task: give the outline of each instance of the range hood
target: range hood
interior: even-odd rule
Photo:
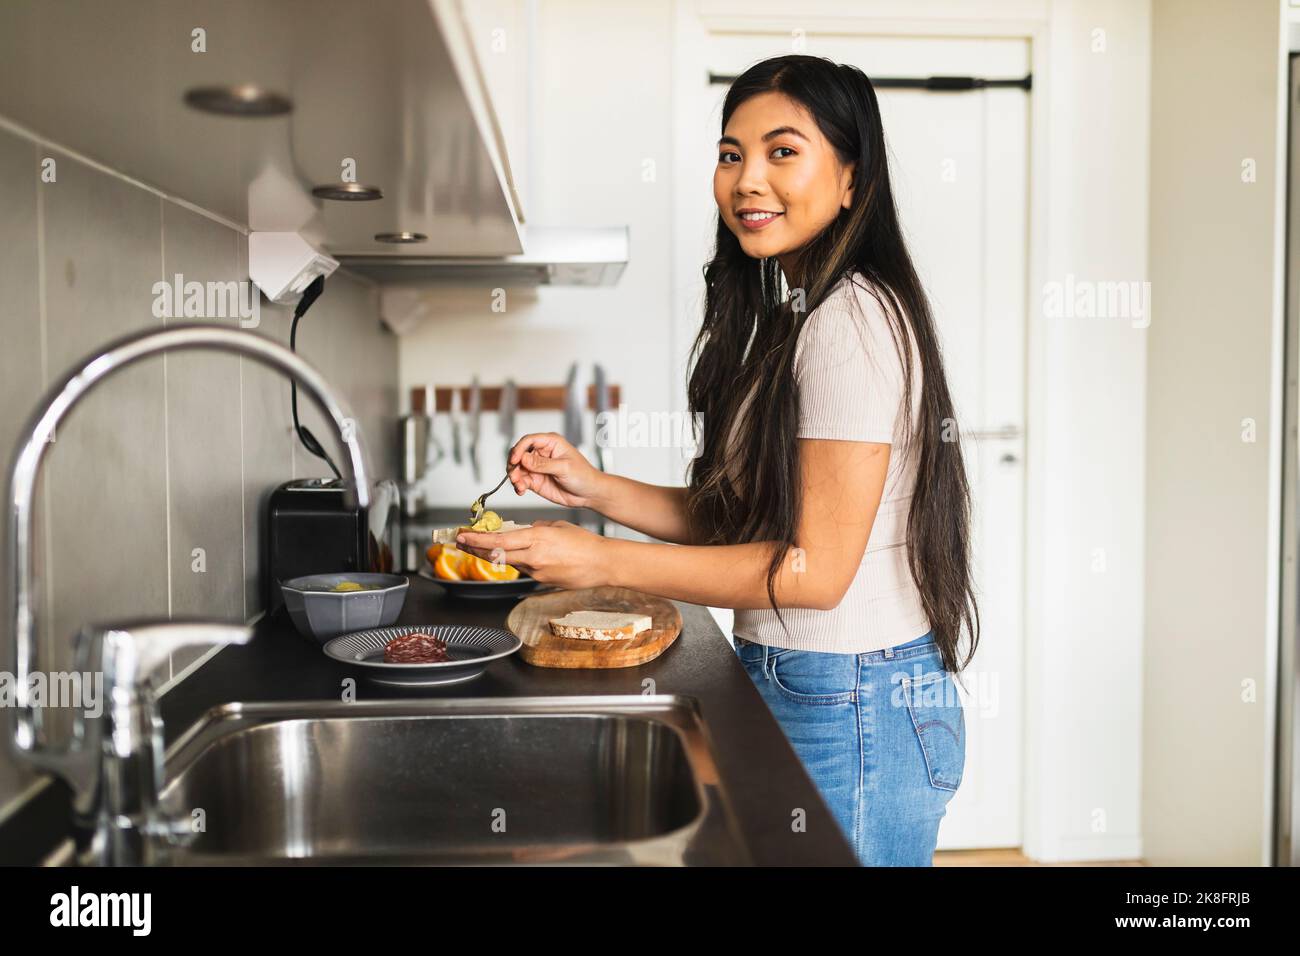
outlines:
[[[628,261],[629,235],[627,227],[588,228],[524,227],[524,253],[500,256],[449,256],[410,254],[336,254],[342,266],[383,286],[465,285],[495,287],[533,287],[542,285],[609,286],[618,281]]]

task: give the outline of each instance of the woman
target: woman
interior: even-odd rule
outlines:
[[[929,865],[940,820],[963,775],[965,723],[952,679],[973,656],[980,629],[971,581],[968,488],[933,319],[904,242],[891,192],[880,113],[872,86],[858,68],[794,54],[759,62],[736,80],[725,99],[714,192],[719,212],[715,254],[706,268],[705,318],[694,347],[689,411],[702,415],[702,439],[685,488],[655,486],[600,472],[557,434],[528,434],[510,451],[510,478],[517,494],[531,490],[560,505],[587,507],[668,544],[605,539],[562,521],[501,535],[466,534],[462,541],[472,552],[517,566],[542,581],[572,588],[617,584],[695,604],[735,608],[735,649],[864,865]]]

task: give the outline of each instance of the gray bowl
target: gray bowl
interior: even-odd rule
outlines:
[[[388,626],[395,622],[403,607],[409,583],[403,575],[355,572],[305,575],[279,583],[286,607],[299,633],[322,643],[344,633]],[[337,592],[330,589],[345,580],[366,586],[366,590]]]

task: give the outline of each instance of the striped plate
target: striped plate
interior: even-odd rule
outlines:
[[[463,682],[479,676],[490,662],[506,657],[519,649],[521,642],[511,631],[496,627],[440,624],[395,626],[355,632],[337,637],[323,644],[324,653],[336,661],[363,669],[368,677],[378,682],[406,686],[430,686]],[[388,663],[383,660],[384,646],[394,638],[416,632],[430,634],[446,640],[450,661],[429,664],[408,664]]]

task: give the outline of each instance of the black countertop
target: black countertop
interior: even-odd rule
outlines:
[[[258,623],[254,639],[246,646],[225,648],[162,697],[160,707],[168,745],[213,705],[234,701],[340,700],[346,678],[354,678],[357,700],[463,697],[638,695],[646,692],[645,680],[653,680],[652,693],[685,695],[697,699],[712,743],[721,780],[753,860],[760,865],[856,865],[856,859],[799,760],[708,611],[703,607],[679,603],[684,629],[672,646],[656,660],[630,668],[595,670],[535,668],[515,656],[493,663],[479,679],[443,688],[395,688],[372,683],[347,666],[327,659],[316,645],[297,634],[283,609]],[[68,792],[61,783],[45,788],[0,827],[0,863],[35,862],[67,837]],[[463,623],[502,626],[514,602],[453,599],[434,582],[413,575],[399,624]],[[806,811],[806,832],[792,831],[792,814],[797,808]]]

